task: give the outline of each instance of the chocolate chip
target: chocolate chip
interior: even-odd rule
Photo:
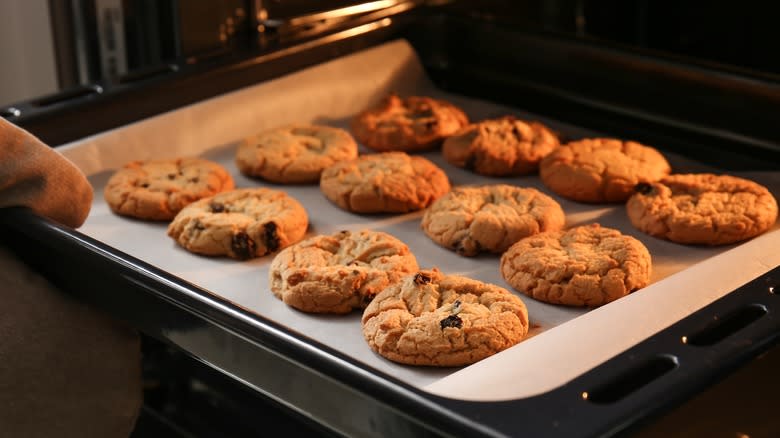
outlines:
[[[232,236],[231,247],[238,258],[243,259],[248,259],[254,256],[256,251],[256,245],[246,232],[241,231]]]
[[[643,182],[642,182],[635,185],[634,190],[638,193],[642,194],[647,195],[651,194],[653,191],[653,186],[650,184]]]
[[[426,121],[424,127],[425,125],[426,130],[431,130],[437,126],[438,124],[438,120],[434,120]]]
[[[211,210],[211,212],[216,213],[225,212],[225,205],[217,202],[211,202],[209,206]]]
[[[188,179],[188,182],[193,183],[197,183],[199,182],[199,178],[198,177],[195,177]]]
[[[273,252],[279,249],[280,245],[280,239],[277,233],[278,228],[276,222],[269,222],[264,225],[264,230],[263,237],[265,245],[269,252]]]
[[[176,175],[176,174],[171,173],[173,174],[168,174],[167,176],[169,180],[171,180],[175,179]]]
[[[419,272],[415,274],[413,282],[418,285],[422,285],[430,283],[432,280],[431,276],[427,274],[422,272]]]
[[[143,188],[148,188],[150,184],[148,183],[142,183],[140,186]]]
[[[461,328],[463,322],[461,318],[456,315],[451,315],[440,321],[440,326],[442,330],[448,327]]]

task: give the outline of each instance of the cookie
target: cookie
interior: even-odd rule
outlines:
[[[577,227],[564,231],[554,231],[542,233],[520,240],[509,248],[501,257],[500,268],[503,278],[515,289],[535,299],[553,304],[595,307],[608,303],[648,285],[651,274],[651,257],[647,249],[640,241],[617,230],[593,224]]]
[[[417,260],[405,243],[386,233],[368,230],[356,232],[343,231],[330,235],[320,235],[307,239],[280,252],[272,261],[269,272],[269,282],[272,293],[288,305],[304,312],[344,314],[366,306],[381,290],[398,281],[401,277],[418,269]]]
[[[281,191],[264,188],[249,188],[225,192],[195,202],[182,209],[169,225],[167,232],[179,245],[193,253],[212,256],[225,256],[242,260],[263,256],[286,247],[301,240],[308,226],[308,217],[306,211],[298,201]]]
[[[358,213],[402,213],[423,209],[449,191],[450,183],[445,173],[438,167],[427,159],[417,156],[410,156],[402,152],[388,152],[361,156],[355,160],[339,162],[323,171],[320,182],[321,191],[330,200],[343,209]]]
[[[104,198],[111,210],[118,214],[146,220],[170,220],[183,208],[193,202],[234,188],[234,181],[226,169],[215,162],[198,158],[177,158],[165,160],[134,161],[127,164],[112,175],[104,188]]]
[[[439,145],[444,138],[453,134],[469,123],[464,112],[449,102],[421,96],[410,96],[403,99],[392,93],[382,101],[377,107],[366,110],[354,118],[351,125],[352,133],[358,141],[367,147],[379,151],[402,151],[409,152],[425,150]]]
[[[638,184],[635,188],[636,192],[628,201],[626,206],[629,219],[636,228],[650,235],[675,242],[687,244],[720,245],[738,242],[758,235],[773,227],[778,215],[778,203],[767,188],[749,180],[726,175],[702,174],[674,174],[652,184]]]
[[[287,184],[314,183],[318,182],[323,169],[339,161],[350,160],[357,157],[357,145],[351,135],[343,129],[317,125],[294,125],[269,130],[242,140],[236,151],[236,165],[243,174],[254,177],[259,177],[272,182]]]
[[[501,253],[522,238],[541,232],[559,230],[564,226],[565,216],[561,207],[555,200],[533,188],[524,188],[507,185],[488,185],[479,187],[456,187],[434,203],[426,210],[421,223],[424,231],[432,240],[465,256],[474,256],[481,252]]]
[[[529,174],[537,171],[540,161],[553,150],[559,146],[559,141],[556,135],[541,123],[521,121],[511,116],[487,120],[468,125],[444,141],[442,148],[444,158],[451,164],[483,175],[494,176],[512,176]]]
[[[555,149],[540,162],[540,175],[544,184],[557,194],[576,201],[593,203],[608,202],[624,202],[633,192],[634,186],[639,183],[656,181],[670,173],[671,169],[669,164],[662,154],[654,148],[631,141],[623,141],[615,139],[597,138],[572,142]]]
[[[366,308],[362,317],[362,331],[371,349],[387,359],[404,364],[431,366],[462,366],[474,363],[519,343],[528,334],[529,320],[526,306],[520,298],[501,287],[456,275],[444,275],[435,269],[420,271],[405,278],[381,292]]]

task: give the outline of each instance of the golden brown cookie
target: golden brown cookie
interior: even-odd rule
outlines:
[[[104,198],[109,206],[115,213],[147,220],[170,220],[185,206],[200,199],[234,188],[234,181],[226,169],[215,162],[198,158],[178,158],[166,160],[134,161],[127,164],[112,175],[104,188]]]
[[[558,137],[544,125],[537,122],[526,122],[510,116],[487,120],[468,125],[444,141],[442,149],[444,158],[453,165],[488,176],[501,176],[522,175],[535,172],[541,160],[559,145]]]
[[[474,256],[481,252],[503,253],[510,246],[522,238],[544,231],[560,230],[565,225],[565,216],[561,207],[555,200],[533,188],[524,188],[507,185],[488,185],[479,187],[457,187],[432,204],[426,211],[422,220],[422,228],[429,237],[442,246],[455,250],[459,254],[466,256]]]
[[[401,277],[418,269],[416,259],[405,243],[386,233],[368,230],[355,232],[343,231],[330,235],[320,235],[305,240],[282,251],[274,258],[269,271],[269,282],[271,291],[288,305],[304,312],[319,313],[348,313],[357,308],[364,308],[381,290],[398,281]]]
[[[615,139],[597,138],[572,142],[555,149],[540,162],[540,175],[544,184],[559,195],[576,201],[596,203],[603,202],[623,202],[632,194],[634,185],[643,182],[653,182],[670,173],[671,169],[667,161],[661,153],[655,149],[632,141],[623,141]]]
[[[765,187],[749,180],[726,175],[702,174],[678,174],[665,177],[660,181],[652,184],[640,183],[635,188],[636,192],[627,202],[627,213],[633,225],[647,234],[679,243],[713,245],[729,244],[754,237],[770,229],[775,223],[778,213],[777,201]]]
[[[264,188],[249,188],[225,192],[195,202],[182,209],[169,225],[167,232],[176,242],[189,251],[199,254],[213,256],[226,256],[242,260],[263,256],[302,240],[308,226],[308,216],[302,205],[295,199],[281,191]]]
[[[269,130],[247,138],[242,141],[236,150],[236,165],[244,175],[258,177],[277,183],[317,183],[323,169],[339,161],[350,160],[357,157],[357,145],[351,135],[345,130],[333,127],[317,125],[292,125]]]
[[[444,275],[435,269],[421,271],[408,276],[381,292],[365,309],[362,319],[363,334],[371,349],[390,360],[406,364],[430,366],[461,366],[471,364],[504,350],[520,342],[528,333],[529,321],[526,306],[516,295],[498,286],[455,275]]]
[[[538,300],[554,304],[595,307],[608,303],[648,285],[651,273],[651,257],[647,249],[640,241],[617,230],[592,224],[561,231],[545,232],[520,240],[509,248],[502,256],[500,266],[502,276],[513,288]]]
[[[403,99],[392,93],[382,101],[377,107],[366,110],[353,119],[351,128],[356,139],[365,146],[378,151],[402,151],[409,152],[425,150],[437,146],[446,137],[453,134],[468,123],[468,119],[464,112],[449,102],[428,97],[412,96]]]
[[[345,210],[360,213],[401,213],[423,209],[450,190],[450,183],[445,173],[438,167],[427,159],[417,156],[410,156],[402,152],[389,152],[361,156],[355,160],[339,162],[323,171],[320,182],[321,190],[327,198]]]

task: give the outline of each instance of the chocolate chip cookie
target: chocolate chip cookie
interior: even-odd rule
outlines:
[[[410,156],[402,152],[389,152],[361,156],[354,160],[339,162],[323,171],[320,182],[321,190],[327,198],[343,209],[358,213],[401,213],[419,210],[426,207],[450,190],[450,183],[445,173],[438,167],[427,159],[417,156]]]
[[[468,123],[468,119],[464,112],[449,102],[421,96],[411,96],[403,98],[391,93],[377,107],[366,110],[353,119],[351,129],[356,139],[365,146],[378,151],[402,151],[409,152],[425,150],[439,145],[444,138],[453,134]]]
[[[381,290],[398,281],[401,277],[418,269],[417,261],[405,243],[384,232],[363,230],[358,232],[343,231],[330,235],[321,235],[310,238],[283,250],[274,258],[269,271],[269,285],[274,295],[290,306],[304,312],[344,314],[366,306]]]
[[[529,321],[526,306],[520,298],[501,287],[456,275],[445,275],[435,269],[420,271],[410,275],[381,292],[365,309],[362,319],[363,334],[371,349],[390,360],[406,364],[430,366],[458,366],[469,365],[506,349],[520,342],[528,333]]]
[[[208,160],[188,157],[164,160],[134,161],[127,164],[112,175],[104,188],[104,198],[111,210],[118,214],[146,220],[170,220],[185,206],[197,200],[234,188],[233,178],[223,166]]]
[[[357,157],[357,145],[351,135],[345,130],[333,127],[317,125],[295,125],[272,129],[244,139],[236,150],[236,164],[240,171],[247,176],[261,177],[266,180],[278,183],[317,183],[323,169],[339,161],[350,160]]]
[[[636,184],[656,181],[670,173],[671,169],[669,164],[662,154],[654,148],[631,141],[603,138],[595,138],[572,142],[555,149],[540,162],[540,175],[543,183],[557,194],[576,201],[593,203],[612,202],[623,202],[631,195]]]
[[[653,236],[684,244],[718,245],[734,243],[754,237],[770,229],[775,223],[778,213],[778,203],[767,188],[752,181],[727,175],[701,174],[678,174],[668,176],[655,183],[641,183],[635,186],[635,193],[627,202],[627,213],[633,225],[638,229]]]
[[[559,230],[564,226],[565,216],[561,207],[555,200],[533,188],[524,188],[507,185],[488,185],[479,187],[457,187],[432,204],[426,211],[422,220],[422,228],[429,237],[442,246],[455,250],[459,254],[466,256],[474,256],[481,252],[503,253],[510,246],[522,238],[541,232]]]
[[[564,231],[551,231],[525,238],[512,245],[501,257],[500,268],[503,278],[515,289],[535,299],[553,304],[595,307],[608,303],[649,285],[651,272],[651,258],[647,249],[640,241],[617,230],[592,224],[577,227]]]
[[[220,193],[212,197],[196,201],[180,211],[169,225],[167,232],[176,242],[189,251],[199,254],[213,256],[226,256],[236,259],[244,260],[265,255],[277,251],[301,240],[308,228],[308,216],[302,205],[295,199],[281,191],[264,188],[249,188]]]
[[[541,123],[523,121],[510,116],[500,118],[487,120],[468,125],[444,141],[442,149],[444,158],[453,165],[488,176],[508,176],[529,174],[537,171],[540,161],[560,144],[556,135]]]

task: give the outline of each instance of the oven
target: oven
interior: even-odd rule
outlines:
[[[760,13],[718,3],[705,9],[692,3],[564,1],[354,1],[112,2],[65,2],[69,12],[54,23],[64,37],[57,56],[80,51],[83,62],[60,73],[61,92],[5,106],[1,114],[82,164],[92,183],[98,185],[114,162],[148,152],[138,145],[159,139],[169,153],[195,153],[228,161],[235,140],[257,126],[299,116],[340,125],[354,110],[350,102],[369,102],[378,91],[428,92],[457,100],[475,118],[510,112],[547,121],[566,139],[598,134],[641,141],[675,157],[673,167],[747,175],[780,190],[780,136],[776,130],[780,98],[777,32],[769,23],[773,6]],[[777,225],[764,235],[723,249],[657,246],[665,271],[649,288],[595,310],[567,313],[553,324],[531,312],[531,320],[545,327],[525,343],[470,367],[431,372],[384,365],[317,331],[317,324],[334,324],[330,319],[300,322],[219,291],[219,284],[191,271],[204,269],[216,279],[232,270],[224,264],[178,267],[144,249],[144,237],[161,230],[136,229],[128,239],[98,232],[117,224],[102,221],[98,205],[82,230],[69,229],[18,207],[0,211],[4,242],[66,292],[137,328],[143,335],[145,402],[136,435],[165,432],[172,436],[249,436],[277,429],[296,434],[366,436],[774,436],[780,429],[773,408],[778,400],[780,309],[780,231]],[[65,44],[91,32],[87,23],[104,36],[91,47]],[[310,199],[312,189],[296,188],[313,217],[327,211]],[[486,260],[466,261],[442,267],[467,271]],[[577,211],[608,222],[615,212]],[[339,224],[322,219],[320,229]],[[405,225],[410,240],[418,230]],[[248,265],[249,272],[271,259]],[[94,165],[94,155],[110,164]]]

